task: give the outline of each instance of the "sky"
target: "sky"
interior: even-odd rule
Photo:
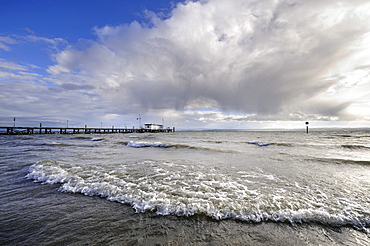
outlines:
[[[137,127],[141,123],[155,123],[179,129],[305,129],[305,122],[310,122],[310,127],[370,127],[370,2],[366,0],[314,0],[310,1],[292,0],[201,0],[197,1],[145,0],[36,0],[0,0],[0,126],[12,125],[14,117],[18,126],[65,126],[68,121],[69,126]]]

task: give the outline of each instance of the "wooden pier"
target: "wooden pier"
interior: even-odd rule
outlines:
[[[124,133],[141,133],[150,132],[154,133],[163,132],[175,132],[175,128],[170,128],[170,127],[163,129],[158,129],[136,128],[134,127],[130,128],[124,127],[126,128],[92,128],[84,127],[86,128],[76,127],[68,127],[70,128],[62,127],[21,127],[15,126],[17,127],[0,126],[0,134],[13,135],[18,135],[41,134],[101,134]]]

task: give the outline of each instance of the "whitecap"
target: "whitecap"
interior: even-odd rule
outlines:
[[[165,148],[172,147],[172,145],[170,144],[166,144],[159,142],[153,142],[155,143],[147,142],[139,142],[129,141],[131,142],[127,143],[127,146],[132,147],[138,148],[149,147],[161,147]]]
[[[102,141],[103,139],[104,138],[99,138],[95,137],[97,138],[92,138],[91,141]]]
[[[248,144],[254,144],[260,147],[268,146],[272,144],[270,143],[256,142],[248,142]]]

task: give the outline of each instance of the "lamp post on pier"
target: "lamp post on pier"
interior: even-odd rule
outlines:
[[[141,128],[141,117],[139,113],[139,117],[136,119],[139,120],[139,128]]]

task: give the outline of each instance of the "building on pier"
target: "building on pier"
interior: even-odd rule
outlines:
[[[154,131],[160,131],[164,129],[163,126],[164,125],[154,124],[144,124],[144,128],[145,130]]]

